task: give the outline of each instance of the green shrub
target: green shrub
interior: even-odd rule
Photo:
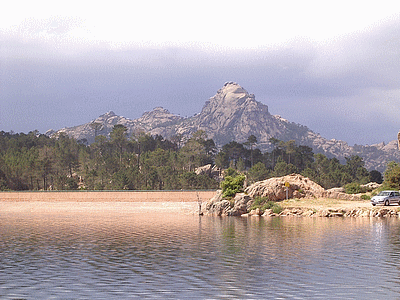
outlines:
[[[250,209],[251,210],[258,208],[262,209],[263,210],[266,210],[261,208],[263,208],[263,206],[266,205],[267,201],[268,198],[266,197],[255,197],[251,206]]]
[[[236,170],[231,167],[229,167],[229,168],[225,170],[225,177],[228,177],[229,176],[234,178],[235,177],[239,175],[240,175]]]
[[[372,198],[368,195],[364,194],[362,196],[361,194],[361,199],[365,200],[369,200]]]
[[[250,210],[257,209],[258,207],[261,211],[265,212],[264,211],[271,208],[272,212],[278,214],[282,212],[283,208],[276,202],[272,201],[268,201],[268,198],[266,197],[255,197],[253,203],[250,208]]]
[[[392,161],[387,164],[387,166],[384,177],[385,178],[383,184],[387,189],[399,189],[400,187],[400,164],[397,163],[393,161]]]
[[[276,203],[273,201],[268,201],[268,203],[267,201],[263,207],[265,208],[263,209],[272,209],[275,205]]]
[[[361,192],[361,187],[359,183],[353,182],[352,183],[346,184],[344,187],[346,193],[349,194],[356,194]]]
[[[225,198],[229,198],[233,197],[237,193],[242,191],[245,178],[245,175],[239,175],[235,177],[230,176],[226,176],[225,178],[221,183],[222,193],[222,197]]]
[[[274,204],[272,208],[271,208],[273,213],[278,214],[282,212],[283,210],[283,209],[279,204],[275,203],[275,206]]]

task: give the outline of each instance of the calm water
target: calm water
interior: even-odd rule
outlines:
[[[279,299],[387,299],[400,298],[400,219],[340,218],[219,218],[159,213],[142,213],[106,211],[88,213],[76,212],[59,214],[19,212],[0,213],[0,299],[107,299],[158,298],[259,299],[264,298]]]

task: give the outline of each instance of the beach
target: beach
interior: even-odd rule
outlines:
[[[109,213],[120,211],[136,213],[141,212],[147,213],[164,212],[189,213],[198,213],[199,201],[204,202],[211,198],[215,193],[215,191],[78,191],[76,192],[64,191],[57,192],[53,191],[45,192],[0,192],[0,213],[22,212],[37,213],[59,213],[68,212],[85,213],[89,212],[98,213]]]
[[[41,191],[33,192],[29,191],[25,192],[0,192],[0,201],[24,202],[28,201],[33,202],[191,202],[206,201],[215,195],[215,191],[186,191],[180,190],[178,191]]]

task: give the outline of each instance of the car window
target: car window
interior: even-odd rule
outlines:
[[[400,193],[399,192],[395,192],[395,196],[400,196]]]
[[[389,192],[385,191],[383,191],[379,193],[378,196],[388,196],[389,194]]]

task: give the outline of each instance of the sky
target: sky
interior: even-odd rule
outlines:
[[[305,126],[329,139],[343,140],[351,144],[368,145],[396,140],[400,124],[400,2],[383,0],[379,1],[250,1],[118,1],[17,1],[10,1],[0,12],[0,131],[26,132],[37,130],[42,133],[86,123],[109,111],[134,120],[159,105],[184,118],[199,113],[207,100],[228,81],[235,81],[269,108],[269,112]]]

